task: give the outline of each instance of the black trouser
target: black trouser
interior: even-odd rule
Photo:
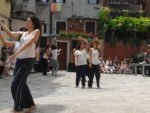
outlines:
[[[97,85],[97,87],[99,87],[100,77],[101,75],[100,74],[99,65],[93,65],[92,63],[92,67],[90,69],[89,80],[88,87],[92,87],[93,83],[94,74],[95,74]]]
[[[42,60],[42,71],[43,75],[47,75],[48,67],[48,60],[44,58],[40,59]]]
[[[14,79],[13,80],[11,87],[12,96],[14,100],[14,110],[17,111],[23,111],[23,108],[29,108],[34,105],[35,105],[31,94],[29,89],[26,83],[27,77],[28,77],[30,73],[33,68],[34,63],[34,59],[32,58],[27,58],[25,59],[17,59],[15,67]]]
[[[0,79],[2,75],[5,67],[4,66],[0,66]]]
[[[76,86],[78,87],[79,86],[80,78],[82,78],[82,86],[85,87],[85,77],[87,73],[86,70],[87,72],[87,65],[80,65],[82,66],[77,66],[76,69]]]
[[[150,67],[149,66],[145,66],[145,70],[143,71],[145,71],[145,75],[150,76]]]

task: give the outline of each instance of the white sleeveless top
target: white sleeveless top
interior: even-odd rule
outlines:
[[[83,51],[77,50],[75,51],[74,56],[78,56],[77,65],[77,66],[86,65],[87,65],[87,53],[86,49],[81,50]]]
[[[92,64],[97,65],[100,63],[99,58],[99,53],[97,49],[96,50],[93,48],[92,48],[91,61]]]
[[[48,59],[48,56],[45,52],[43,56],[44,59]]]
[[[27,48],[18,54],[17,57],[18,59],[31,58],[35,58],[35,45],[33,42],[32,45]],[[29,34],[26,33],[28,32],[23,33],[23,34],[20,40],[19,49],[25,45],[31,38],[31,36],[32,36],[34,31],[33,31]]]

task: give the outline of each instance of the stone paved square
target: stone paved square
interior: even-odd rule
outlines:
[[[150,78],[148,77],[144,77],[140,75],[136,76],[132,75],[107,74],[102,74],[101,79],[101,89],[97,89],[96,87],[96,83],[94,81],[93,88],[94,89],[88,89],[87,87],[84,89],[80,88],[75,88],[74,81],[75,83],[75,73],[72,72],[60,71],[58,76],[57,77],[51,76],[50,72],[48,76],[42,76],[41,72],[36,74],[31,74],[29,78],[28,79],[28,84],[31,90],[31,92],[37,105],[38,109],[32,113],[150,113]],[[0,113],[9,113],[12,108],[13,104],[13,100],[11,96],[10,89],[11,82],[13,77],[7,77],[5,78],[0,80]]]

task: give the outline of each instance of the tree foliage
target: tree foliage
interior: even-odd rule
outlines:
[[[108,8],[104,8],[99,12],[98,19],[99,17],[99,21],[100,31],[101,37],[105,38],[106,42],[108,40],[110,43],[110,45],[113,41],[113,44],[117,43],[118,40],[123,42],[124,44],[128,44],[132,46],[140,46],[141,44],[141,40],[149,40],[146,38],[142,38],[146,36],[145,34],[150,31],[150,18],[142,17],[139,18],[131,17],[118,16],[115,18],[111,18],[110,14],[110,10]],[[107,33],[108,35],[103,35]]]

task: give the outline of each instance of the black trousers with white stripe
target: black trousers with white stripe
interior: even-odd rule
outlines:
[[[34,105],[35,105],[31,94],[29,89],[26,83],[26,81],[30,73],[33,68],[34,62],[34,58],[26,58],[24,59],[17,59],[15,67],[14,79],[13,80],[11,87],[12,96],[14,100],[14,110],[17,111],[23,111],[23,108],[29,108]]]

